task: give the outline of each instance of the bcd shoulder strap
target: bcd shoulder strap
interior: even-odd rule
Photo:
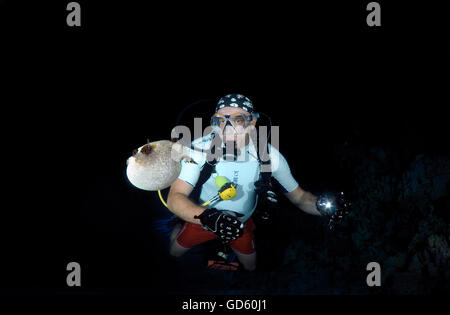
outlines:
[[[218,160],[214,159],[213,158],[211,162],[209,162],[210,158],[211,155],[208,155],[206,160],[200,173],[200,175],[198,180],[190,196],[194,201],[194,202],[198,203],[200,198],[200,194],[201,188],[215,171],[215,166]],[[213,155],[215,151],[215,147],[212,147],[211,151],[212,156]]]

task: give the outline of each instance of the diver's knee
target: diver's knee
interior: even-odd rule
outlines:
[[[174,257],[180,257],[184,255],[189,249],[188,248],[184,248],[177,244],[176,239],[171,245],[169,250],[169,254]]]
[[[169,251],[169,253],[172,257],[177,258],[178,258],[184,255],[184,253],[182,253],[174,251],[170,250],[172,251]]]
[[[241,262],[243,266],[246,271],[255,271],[256,267],[256,259],[251,259],[253,260],[242,262]]]
[[[244,254],[234,250],[244,270],[249,271],[255,271],[256,267],[256,252],[254,252],[250,254]]]
[[[176,248],[173,247],[175,246],[171,246],[169,250],[169,254],[174,257],[180,257],[185,253]]]
[[[175,241],[178,234],[182,227],[182,225],[181,224],[177,224],[173,229],[172,231],[169,240],[170,238],[170,242],[172,245],[174,241]]]
[[[183,256],[184,254],[184,252],[182,252],[174,250],[171,249],[169,252],[169,254],[173,257],[177,258]]]

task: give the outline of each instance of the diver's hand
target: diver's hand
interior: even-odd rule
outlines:
[[[269,220],[274,212],[278,207],[278,199],[277,195],[273,190],[271,183],[263,180],[259,180],[254,183],[255,191],[258,195],[258,205],[255,214],[264,220]]]
[[[268,220],[272,217],[274,212],[278,209],[278,198],[276,194],[272,191],[266,191],[258,195],[258,205],[255,211],[255,214],[264,220]]]
[[[321,214],[329,219],[328,225],[331,231],[334,229],[335,225],[341,223],[346,215],[349,213],[351,204],[347,199],[344,194],[344,192],[340,192],[336,194],[323,194],[318,197],[316,204],[317,209]]]
[[[224,211],[218,210],[214,208],[207,209],[198,216],[193,217],[199,219],[203,227],[217,235],[225,244],[236,239],[243,235],[244,224],[237,219],[244,215],[231,211]]]

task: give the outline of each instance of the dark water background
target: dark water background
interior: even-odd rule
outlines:
[[[382,28],[377,30],[366,27],[364,4],[322,4],[307,2],[296,8],[285,5],[256,4],[243,7],[238,4],[207,5],[147,6],[101,1],[95,4],[82,1],[83,28],[76,30],[65,27],[65,5],[8,2],[2,3],[3,65],[3,102],[4,178],[8,178],[4,210],[3,292],[67,293],[65,266],[72,260],[82,264],[82,292],[138,292],[148,294],[228,294],[430,294],[448,291],[449,223],[448,61],[449,47],[438,8],[382,3]],[[125,162],[132,150],[146,142],[169,138],[178,113],[188,105],[201,99],[215,100],[228,93],[244,93],[280,127],[280,151],[285,155],[294,175],[304,189],[317,193],[326,189],[346,189],[354,200],[355,211],[334,234],[326,232],[320,219],[303,214],[286,202],[269,227],[261,226],[257,234],[260,270],[252,274],[205,271],[199,250],[184,259],[176,262],[167,255],[167,241],[151,227],[154,220],[170,216],[155,194],[137,190],[125,178]],[[377,260],[383,268],[383,285],[379,289],[365,286],[366,264]],[[187,124],[192,116],[209,118],[215,101],[198,106],[185,114]]]

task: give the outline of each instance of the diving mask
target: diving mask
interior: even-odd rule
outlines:
[[[249,125],[253,118],[257,118],[260,116],[256,113],[250,114],[251,115],[246,115],[242,113],[237,113],[229,115],[225,115],[217,113],[211,117],[211,126],[215,129],[221,132],[224,132],[225,128],[229,125],[234,129],[237,134],[241,134],[245,132],[245,130]]]

